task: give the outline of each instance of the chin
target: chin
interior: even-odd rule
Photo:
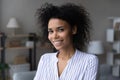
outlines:
[[[64,48],[60,47],[55,47],[55,48],[57,51],[64,50]]]
[[[54,48],[59,51],[61,49],[59,48]]]
[[[59,47],[56,47],[54,46],[56,50],[61,50],[63,48]]]

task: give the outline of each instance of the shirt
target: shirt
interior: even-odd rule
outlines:
[[[71,57],[63,71],[60,76],[59,78],[58,73],[58,68],[57,66],[58,58],[56,57],[58,52],[54,53],[47,53],[42,56],[39,62],[38,67],[34,80],[96,80],[96,77],[98,69],[98,58],[94,55],[85,53],[80,51],[76,49],[75,54]]]

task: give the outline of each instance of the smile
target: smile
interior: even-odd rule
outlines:
[[[63,40],[56,40],[58,41],[53,41],[53,44],[56,46],[60,46],[61,45]]]

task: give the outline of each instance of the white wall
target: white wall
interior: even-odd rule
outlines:
[[[93,39],[97,40],[95,39],[101,40],[105,40],[105,35],[106,27],[107,29],[110,25],[110,21],[109,23],[108,17],[113,16],[120,16],[120,9],[119,11],[120,4],[120,0],[84,0],[83,4],[84,4],[86,8],[87,6],[88,11],[91,13],[91,17],[93,24],[94,29],[93,34]]]
[[[45,0],[2,0],[2,10],[1,8],[2,14],[1,13],[2,17],[2,30],[4,30],[6,32],[10,31],[7,29],[6,28],[7,23],[9,19],[9,18],[14,17],[16,17],[19,21],[20,24],[22,28],[22,31],[26,33],[32,32],[36,32],[37,30],[37,28],[35,24],[35,14],[36,10],[40,7],[40,5],[46,2],[51,2],[52,4],[52,2],[56,4],[60,4],[66,2],[74,2],[75,0],[72,1],[68,0],[70,1],[65,0],[67,1],[62,0],[64,1],[60,0],[47,0],[49,1]]]
[[[36,9],[37,5],[36,4],[38,1],[35,3],[35,1],[31,0],[2,0],[2,15],[1,13],[2,17],[2,31],[3,29],[6,33],[8,30],[7,28],[6,30],[6,26],[8,22],[8,20],[12,17],[16,17],[20,25],[20,28],[21,26],[23,32],[27,33],[32,32],[36,32],[36,30],[34,16]]]

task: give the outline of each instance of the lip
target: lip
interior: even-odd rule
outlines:
[[[56,40],[52,42],[54,45],[55,46],[60,46],[62,44],[63,40]]]

